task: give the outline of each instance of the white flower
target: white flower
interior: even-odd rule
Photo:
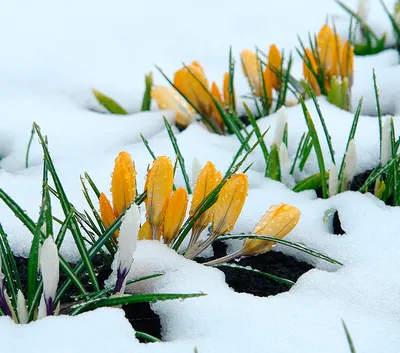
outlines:
[[[329,195],[330,197],[336,195],[338,190],[338,171],[335,164],[332,164],[332,165],[329,171],[329,178],[328,189]]]
[[[18,290],[17,297],[17,308],[19,323],[22,324],[27,324],[28,322],[28,311],[26,306],[26,302],[25,298],[23,294],[20,290]]]
[[[136,249],[137,243],[137,238],[140,227],[140,215],[139,210],[137,205],[133,204],[126,212],[121,225],[118,241],[118,251],[116,256],[117,260],[117,277],[118,275],[116,289],[117,292],[124,291],[125,282],[126,276],[130,270],[133,258],[133,254]]]
[[[51,236],[49,236],[44,242],[41,249],[40,254],[39,263],[42,276],[43,280],[43,290],[44,296],[47,302],[51,298],[53,302],[55,298],[58,284],[59,280],[59,264],[58,249]]]
[[[349,144],[345,158],[345,162],[343,174],[342,185],[342,191],[346,191],[347,190],[349,185],[355,176],[357,164],[357,156],[356,145],[354,139],[352,139]]]
[[[286,125],[287,125],[288,119],[288,115],[286,107],[282,106],[278,111],[276,114],[276,121],[274,139],[273,144],[275,144],[278,146],[280,146],[282,142]]]
[[[381,162],[381,166],[385,165],[392,157],[391,134],[391,126],[393,119],[392,117],[385,119],[382,129],[382,138],[381,157],[380,155]]]
[[[359,0],[358,4],[358,8],[357,13],[360,18],[365,22],[367,19],[369,11],[369,1],[367,0]]]

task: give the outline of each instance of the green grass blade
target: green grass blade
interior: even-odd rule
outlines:
[[[131,295],[115,296],[107,298],[102,298],[94,300],[90,300],[81,304],[77,304],[72,307],[73,309],[69,315],[73,316],[85,311],[91,310],[102,307],[108,307],[131,304],[134,303],[140,303],[149,302],[153,303],[158,301],[162,301],[178,299],[182,300],[185,299],[199,297],[207,295],[203,293],[187,294],[182,294],[168,293],[166,294],[135,294]]]
[[[38,136],[41,142],[42,148],[44,153],[44,157],[48,166],[48,168],[52,176],[53,181],[59,196],[61,206],[63,210],[65,217],[67,217],[72,208],[69,202],[66,194],[56,171],[52,160],[47,147],[39,128],[35,123],[35,129]],[[71,231],[79,252],[84,263],[89,277],[93,287],[95,290],[99,290],[99,286],[93,265],[90,260],[77,220],[73,217],[71,220]]]
[[[241,144],[241,145],[228,168],[226,173],[224,177],[226,177],[234,166],[238,159],[245,149],[245,145],[249,142],[254,132],[254,128],[246,138],[245,143]],[[268,127],[268,129],[267,132],[269,129]]]
[[[356,353],[356,350],[354,345],[349,331],[344,321],[342,320],[343,327],[345,331],[348,344],[349,344],[350,352],[352,353]]]
[[[148,141],[141,133],[140,135],[142,140],[146,148],[150,154],[154,161],[157,158],[150,146]]]
[[[87,180],[93,191],[98,199],[100,198],[100,192],[93,180],[87,172],[85,172],[84,175],[85,179]]]
[[[259,140],[261,136],[261,132],[255,118],[253,114],[245,102],[243,102],[243,105],[245,109],[246,113],[253,128],[256,136]],[[261,140],[260,145],[260,147],[262,151],[266,165],[268,161],[269,157],[269,153],[264,140]]]
[[[123,108],[115,101],[109,97],[100,92],[95,89],[92,89],[92,91],[99,104],[105,108],[109,113],[119,115],[128,115],[127,111]]]
[[[163,117],[166,128],[170,139],[172,144],[179,163],[185,183],[188,194],[192,194],[192,190],[191,190],[189,178],[186,171],[185,162],[181,152],[175,136],[172,130],[171,126],[165,117]]]
[[[311,97],[313,101],[317,111],[321,124],[323,128],[326,139],[331,157],[331,160],[334,165],[335,163],[336,165],[334,156],[335,152],[332,145],[332,140],[330,135],[324,118],[315,94],[310,84],[308,84],[309,90],[311,94]]]
[[[147,333],[146,333],[139,331],[135,331],[135,337],[138,339],[145,340],[143,341],[150,342],[163,342],[160,339]]]
[[[33,140],[34,134],[35,132],[34,127],[32,124],[32,128],[30,137],[27,148],[25,159],[25,168],[28,168],[29,166],[29,156],[31,145]]]
[[[361,98],[357,107],[353,121],[346,146],[345,153],[343,157],[338,176],[338,192],[342,191],[341,190],[343,175],[344,174],[345,162],[346,157],[351,140],[354,139],[359,120],[360,115],[363,101],[363,98]]]
[[[13,307],[16,308],[17,293],[18,289],[22,289],[19,276],[18,271],[15,273],[11,264],[10,257],[15,262],[13,254],[9,247],[7,236],[0,222],[0,253],[1,257],[0,261],[2,261],[2,270],[4,274],[7,283],[7,287],[11,296]]]
[[[149,74],[145,75],[145,90],[142,102],[141,111],[149,111],[151,106],[151,100],[152,100],[151,96],[151,92],[153,84],[153,76],[151,71]]]
[[[376,168],[370,175],[365,182],[359,189],[358,191],[364,193],[371,184],[380,177],[387,172],[392,165],[395,164],[399,163],[400,159],[400,155],[398,155],[394,158],[393,158],[387,162],[384,166]]]
[[[317,173],[301,181],[294,186],[292,190],[295,192],[301,192],[307,190],[315,190],[322,186],[322,179],[320,173]],[[326,172],[325,180],[329,178],[329,172]]]
[[[273,280],[287,285],[292,286],[296,283],[292,281],[287,279],[286,279],[255,269],[252,268],[247,266],[242,266],[235,264],[215,264],[217,265],[213,265],[213,267],[231,268],[260,275]]]
[[[323,198],[328,198],[328,192],[326,174],[324,159],[318,135],[311,117],[306,105],[302,96],[300,96],[301,103],[303,111],[308,128],[311,135],[313,145],[317,158],[319,168],[322,181],[322,192]]]
[[[295,157],[293,161],[293,163],[290,170],[290,174],[293,175],[294,173],[295,167],[298,159],[300,155],[300,152],[302,149],[306,134],[304,132],[303,134],[298,145],[298,147],[296,151]]]
[[[254,234],[249,234],[245,235],[231,235],[219,236],[217,240],[222,241],[233,239],[255,239],[259,240],[272,241],[276,243],[280,244],[296,249],[313,256],[333,264],[342,265],[342,263],[327,256],[317,251],[297,243],[291,242],[286,240],[273,237],[265,236]]]
[[[279,155],[279,149],[277,145],[273,144],[270,152],[266,167],[265,176],[272,179],[277,181],[281,181],[281,173]]]

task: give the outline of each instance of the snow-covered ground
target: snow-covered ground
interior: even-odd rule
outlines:
[[[25,154],[33,121],[37,122],[49,139],[49,148],[70,201],[80,209],[86,208],[78,176],[87,171],[102,191],[108,193],[114,160],[122,149],[130,153],[136,164],[139,191],[143,188],[146,168],[151,158],[140,141],[140,132],[146,137],[157,155],[175,156],[162,120],[164,114],[172,121],[173,117],[169,112],[138,113],[144,86],[144,73],[154,70],[153,62],[162,67],[169,76],[185,62],[196,60],[202,63],[209,79],[222,83],[223,73],[227,70],[229,45],[237,57],[242,49],[258,46],[266,51],[271,43],[294,53],[298,34],[305,39],[308,32],[317,32],[331,13],[341,34],[346,35],[349,19],[332,0],[255,0],[241,1],[207,0],[200,2],[184,0],[135,2],[124,0],[51,1],[39,0],[34,3],[23,1],[4,4],[0,19],[0,78],[0,186],[22,206],[33,219],[37,218],[40,202],[42,153],[36,137],[31,148],[29,169],[25,169]],[[49,318],[24,326],[16,326],[7,318],[0,318],[0,334],[4,351],[11,352],[145,352],[193,352],[195,346],[201,352],[348,352],[348,347],[340,319],[348,325],[358,352],[400,352],[400,279],[398,258],[400,218],[399,209],[386,206],[372,196],[348,192],[327,200],[317,199],[314,192],[294,193],[284,185],[264,178],[262,172],[265,164],[258,148],[248,159],[255,163],[249,173],[250,189],[247,202],[233,232],[248,232],[271,204],[286,202],[298,207],[302,214],[299,224],[287,239],[302,243],[344,263],[344,267],[333,266],[280,246],[276,248],[313,264],[317,268],[302,276],[290,292],[267,298],[235,293],[225,284],[222,272],[185,260],[159,243],[141,241],[136,252],[132,275],[165,271],[164,277],[132,288],[136,291],[207,293],[207,297],[153,304],[162,319],[164,343],[139,344],[123,312],[117,309],[102,309],[73,318],[65,317]],[[379,157],[379,140],[371,68],[376,68],[383,112],[395,115],[399,109],[400,68],[396,51],[389,50],[374,57],[356,58],[353,106],[364,96],[364,108],[356,136],[358,159],[357,172],[365,171],[377,165]],[[216,136],[196,123],[176,135],[190,174],[192,158],[197,157],[203,165],[209,159],[224,172],[239,146],[235,136]],[[320,103],[338,157],[342,157],[353,116],[331,105],[321,98]],[[0,203],[0,220],[17,255],[28,255],[31,236],[4,204]],[[91,94],[93,87],[113,97],[132,114],[128,116],[115,116],[93,112],[91,108],[100,109]],[[289,107],[289,158],[293,158],[299,140],[306,128],[301,107]],[[378,1],[370,0],[370,15],[368,21],[380,34],[391,29]],[[322,219],[326,209],[337,208],[346,234],[342,236],[333,235]],[[72,239],[67,238],[61,253],[70,260],[78,259]],[[276,115],[259,120],[261,130],[273,126],[265,141],[271,144]],[[247,92],[247,85],[239,68],[235,87],[239,94]],[[317,166],[313,155],[307,165],[303,176],[316,173]],[[322,132],[312,102],[307,102],[318,130]],[[295,54],[294,75],[301,75],[301,63]],[[155,72],[155,84],[166,84],[161,76]],[[176,185],[184,186],[183,178],[177,172]],[[327,145],[322,141],[324,152],[328,160]],[[345,2],[355,8],[357,0]],[[393,36],[390,32],[388,42],[393,44]],[[400,116],[395,116],[395,123],[398,127]],[[385,2],[392,8],[394,0]],[[62,210],[55,205],[56,214]]]

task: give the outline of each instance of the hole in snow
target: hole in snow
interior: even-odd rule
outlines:
[[[296,282],[301,275],[314,268],[309,264],[298,261],[292,257],[276,251],[271,251],[267,253],[243,258],[238,261],[230,262],[242,266],[249,266],[254,269],[286,279]],[[218,269],[224,272],[226,283],[237,292],[241,292],[252,294],[256,296],[264,297],[281,293],[289,290],[291,286],[265,277],[261,275],[233,268],[220,267]],[[222,242],[216,240],[213,244],[214,254],[214,258],[223,257],[226,253],[226,245]]]

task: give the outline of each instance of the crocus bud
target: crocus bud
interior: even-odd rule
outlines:
[[[148,174],[148,178],[146,182],[147,193],[146,217],[152,229],[152,238],[157,240],[159,229],[163,222],[167,204],[171,194],[173,185],[173,167],[170,159],[164,156],[160,156],[153,162],[153,166]]]
[[[282,106],[278,111],[276,115],[276,121],[274,139],[273,143],[277,145],[279,147],[282,143],[286,125],[288,121],[288,115],[286,107]]]
[[[300,216],[300,211],[296,207],[285,204],[278,205],[280,206],[275,205],[271,206],[269,210],[263,215],[255,227],[253,231],[254,234],[278,238],[280,239],[287,235],[298,223]],[[271,250],[274,243],[273,241],[267,241],[255,239],[247,239],[243,246],[243,255],[253,255],[265,252]]]
[[[59,279],[59,259],[57,247],[52,238],[53,237],[48,237],[44,242],[41,249],[39,259],[40,268],[42,276],[43,282],[43,293],[44,299],[46,306],[46,312],[47,316],[53,315],[54,309],[54,302],[56,295],[57,288]]]
[[[135,198],[136,194],[136,171],[132,160],[130,155],[126,152],[120,152],[115,161],[115,165],[112,177],[112,184],[111,188],[114,211],[115,217],[117,217],[125,211],[133,202]]]
[[[250,50],[243,50],[241,54],[242,67],[244,75],[246,76],[251,87],[255,96],[260,96],[262,95],[261,67],[260,62],[256,54]]]
[[[343,176],[342,181],[341,190],[344,191],[348,190],[349,185],[352,181],[356,173],[357,161],[357,156],[356,145],[354,139],[352,139],[349,144],[345,158],[345,162]]]
[[[17,308],[19,323],[22,324],[27,324],[28,322],[28,312],[25,298],[21,290],[18,290],[17,297]]]
[[[392,138],[391,133],[392,133],[391,129],[393,118],[391,117],[385,119],[382,129],[382,142],[381,155],[380,157],[381,161],[381,166],[384,166],[392,157],[392,146],[391,142]]]
[[[329,196],[331,197],[337,194],[338,188],[338,171],[335,164],[332,164],[332,165],[329,171],[329,179],[328,188]]]
[[[140,226],[140,214],[138,208],[134,203],[126,212],[121,225],[118,245],[117,262],[117,281],[115,286],[114,293],[124,292],[126,280],[126,277],[130,270],[133,258],[133,254],[136,248],[138,234]]]
[[[188,200],[187,192],[184,188],[180,187],[173,193],[167,207],[164,220],[163,227],[163,234],[164,240],[166,244],[170,244],[175,238],[178,234],[181,226],[183,222],[186,215]]]

